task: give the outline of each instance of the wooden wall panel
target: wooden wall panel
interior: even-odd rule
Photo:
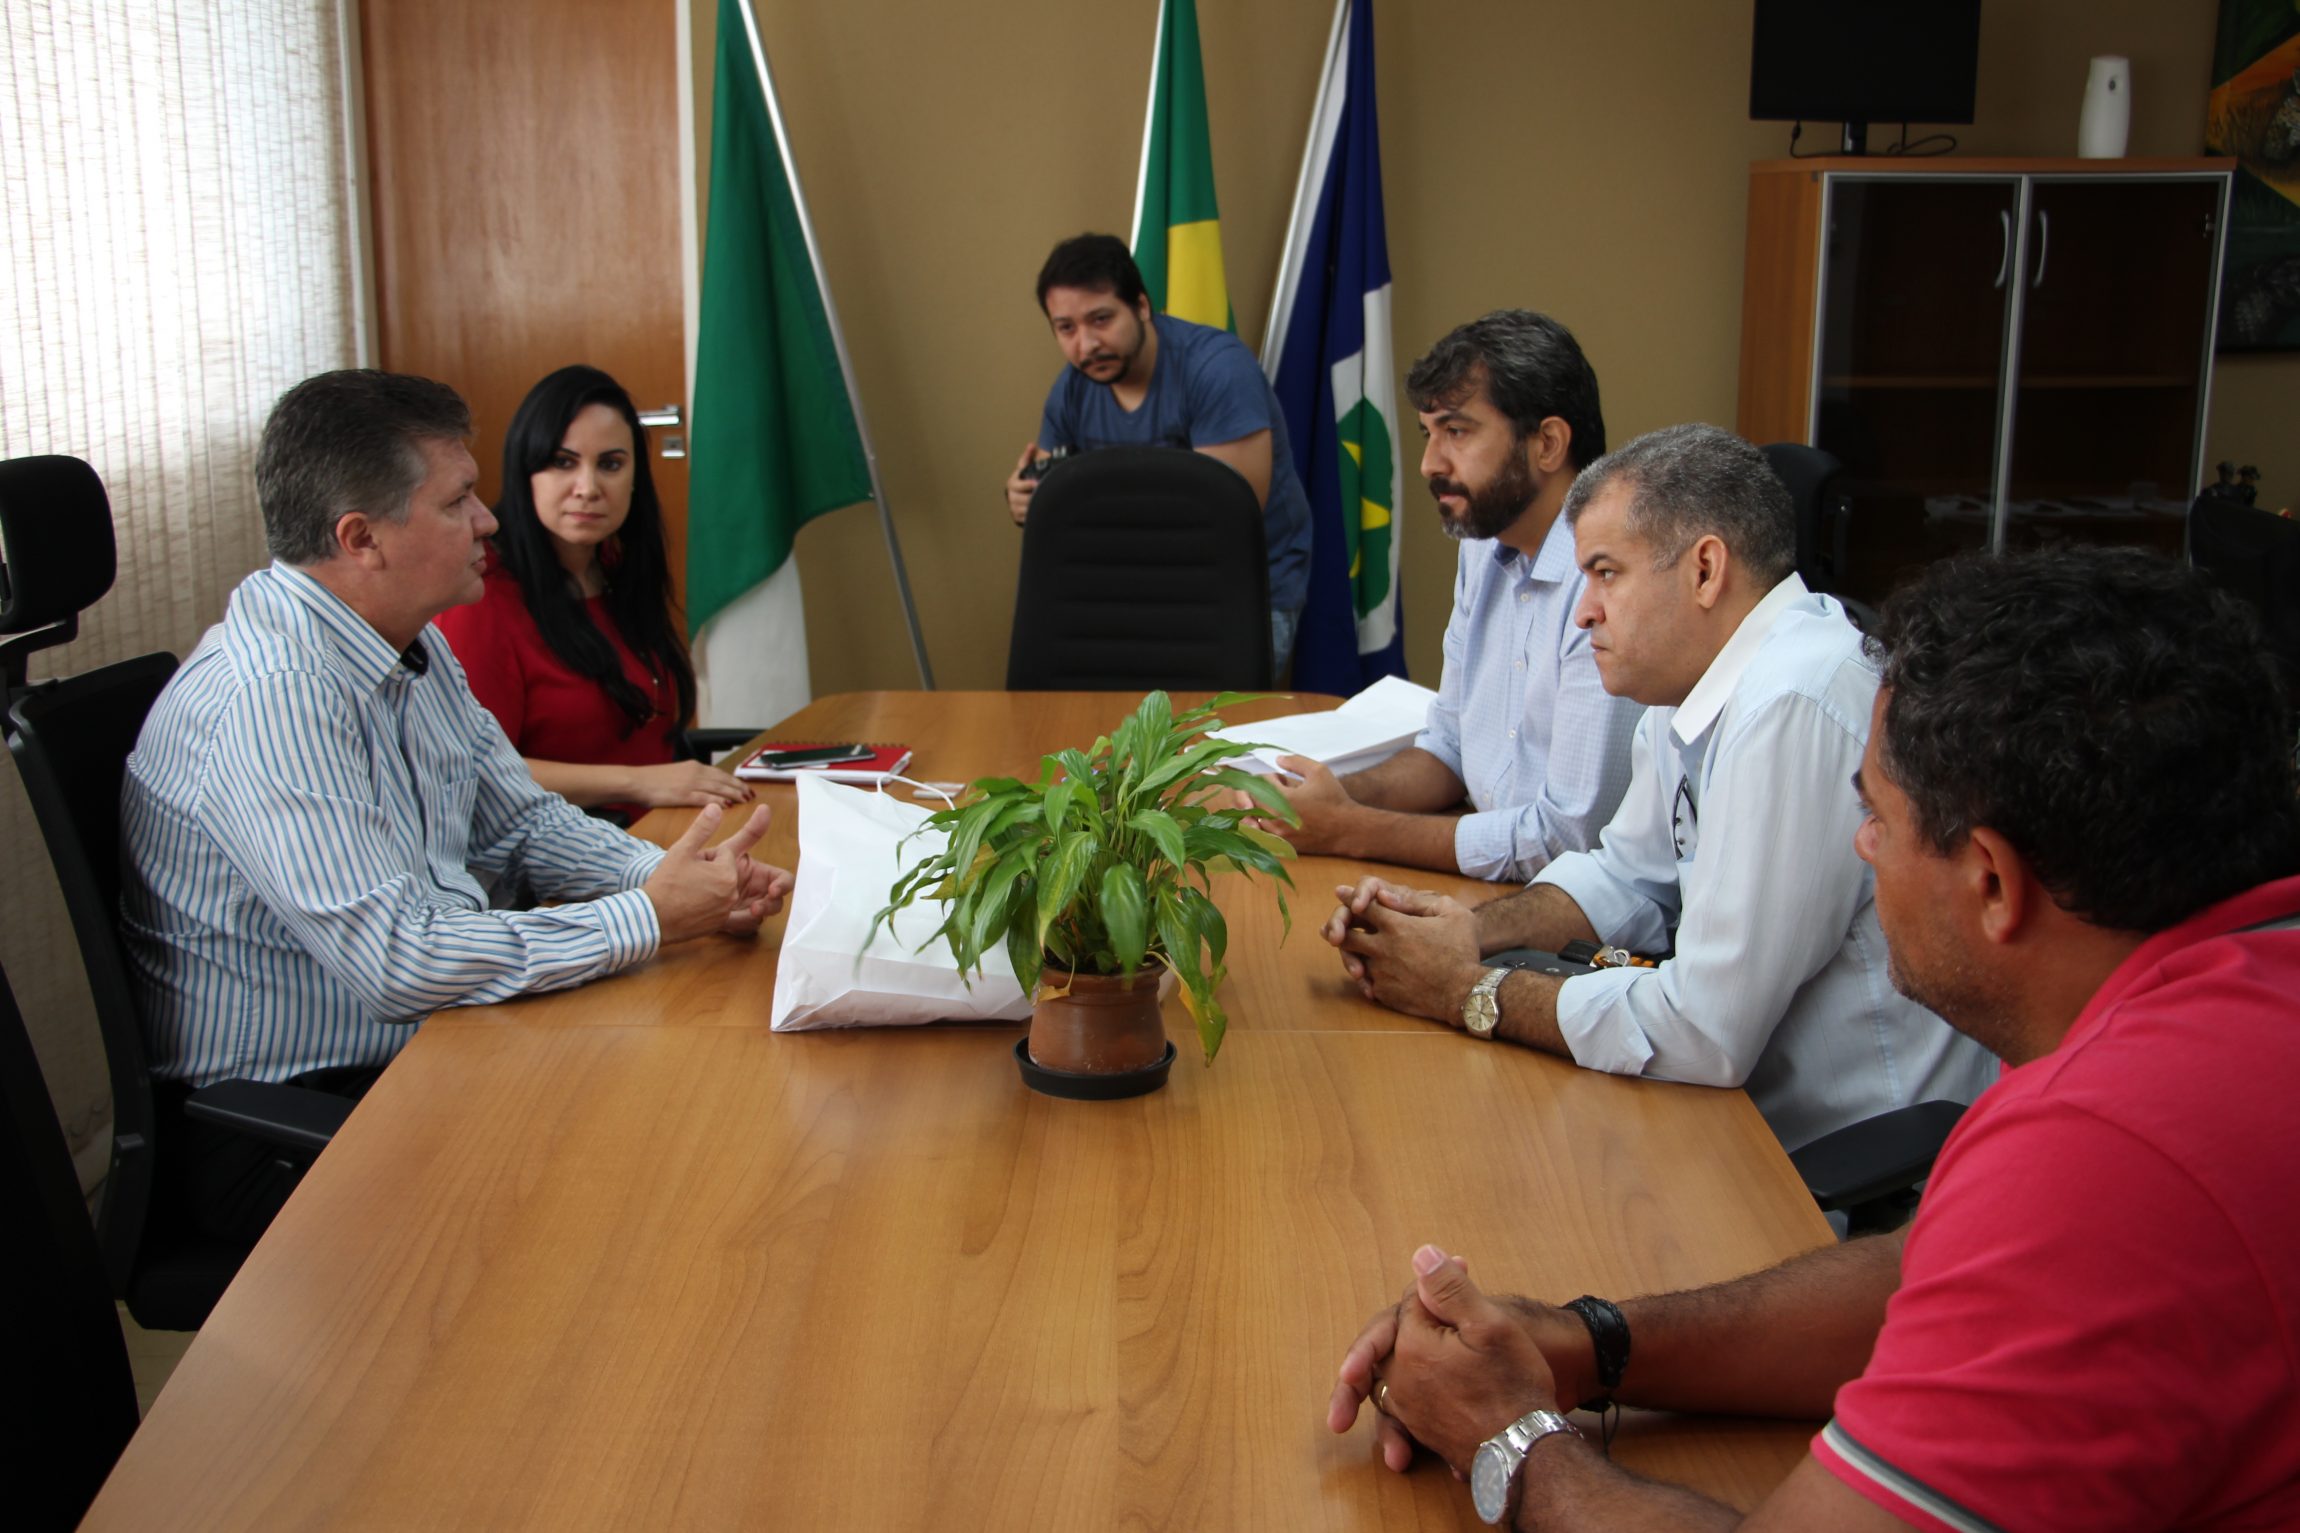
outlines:
[[[498,492],[503,434],[520,399],[549,370],[584,361],[615,374],[642,410],[684,399],[675,13],[669,0],[370,0],[361,6],[381,367],[439,378],[460,390],[473,407],[482,494],[492,502]],[[661,458],[658,440],[652,465],[673,533],[672,567],[682,582],[686,464]]]

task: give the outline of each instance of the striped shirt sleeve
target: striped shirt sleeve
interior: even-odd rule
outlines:
[[[251,677],[226,704],[199,784],[194,818],[239,876],[312,959],[374,1017],[415,1020],[436,1009],[577,984],[646,958],[660,942],[652,903],[633,886],[653,863],[576,826],[581,840],[563,851],[542,852],[560,817],[529,801],[496,840],[523,853],[501,861],[562,875],[560,889],[571,894],[587,883],[623,891],[586,902],[526,913],[486,911],[439,877],[433,859],[467,841],[482,794],[523,800],[500,784],[494,762],[460,781],[417,773],[412,784],[376,781],[360,720],[331,678],[284,669]],[[410,738],[430,733],[429,710],[412,705],[402,720]]]

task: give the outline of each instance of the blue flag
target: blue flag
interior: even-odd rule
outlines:
[[[1262,358],[1287,419],[1297,469],[1313,514],[1310,586],[1296,644],[1293,683],[1298,689],[1351,695],[1385,675],[1404,675],[1396,516],[1404,481],[1391,333],[1391,274],[1387,255],[1375,106],[1371,0],[1339,0]]]

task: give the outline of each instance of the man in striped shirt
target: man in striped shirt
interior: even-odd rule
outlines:
[[[569,986],[640,963],[663,945],[718,932],[747,935],[780,906],[791,876],[747,855],[767,824],[765,807],[717,847],[715,805],[666,853],[540,790],[492,716],[477,703],[431,619],[480,595],[485,540],[497,524],[477,496],[467,408],[451,388],[420,378],[350,370],[310,378],[284,395],[264,429],[255,478],[273,563],[240,584],[226,612],[157,699],[128,763],[123,793],[123,928],[167,1133],[172,1194],[213,1235],[252,1239],[288,1191],[253,1141],[208,1130],[171,1111],[189,1089],[236,1076],[360,1092],[434,1010]],[[527,884],[553,908],[498,910],[490,892]]]

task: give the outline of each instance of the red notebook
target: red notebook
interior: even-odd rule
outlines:
[[[866,744],[872,754],[867,758],[813,766],[771,767],[758,764],[760,757],[773,753],[822,748],[838,742],[800,742],[778,741],[766,743],[734,769],[736,776],[749,780],[792,781],[802,777],[816,777],[844,783],[875,785],[908,766],[913,752],[900,744]]]

